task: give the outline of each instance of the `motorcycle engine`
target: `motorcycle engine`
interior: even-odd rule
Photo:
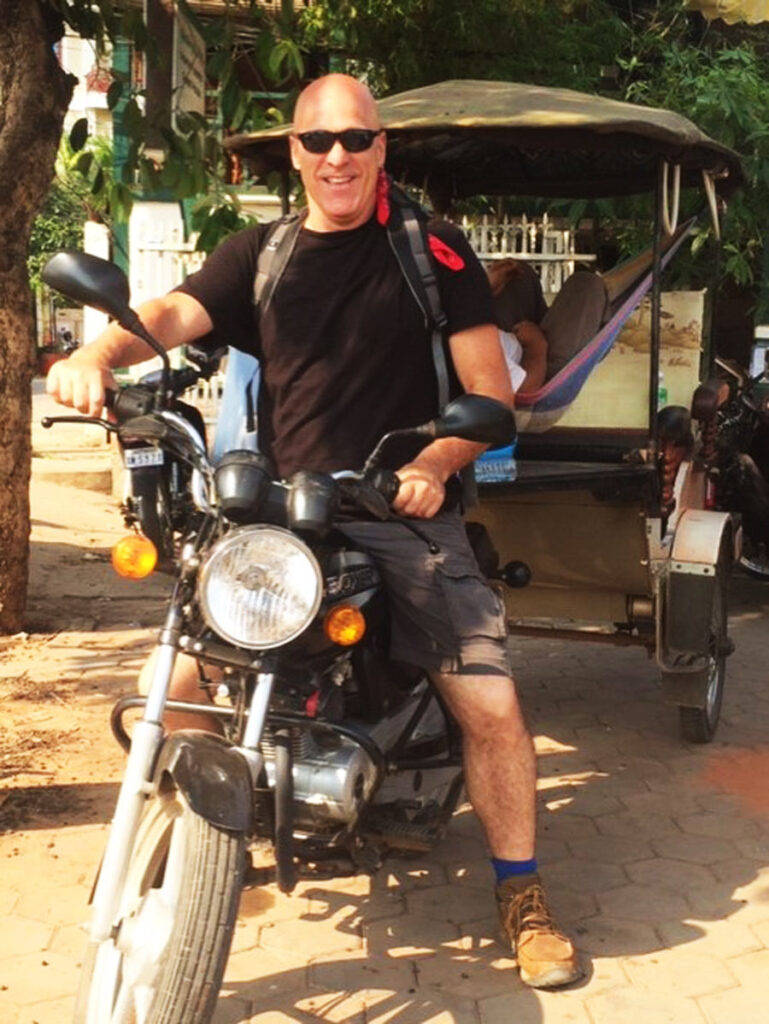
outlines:
[[[358,745],[326,732],[303,730],[292,740],[295,828],[311,831],[353,823],[369,796],[376,779],[376,772],[373,760]],[[269,728],[263,736],[261,746],[268,783],[272,789],[275,782],[274,737]]]

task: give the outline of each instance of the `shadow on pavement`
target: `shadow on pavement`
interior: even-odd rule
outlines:
[[[389,861],[374,879],[357,876],[325,885],[303,883],[290,899],[267,887],[274,901],[263,915],[258,896],[247,892],[215,1022],[241,1022],[271,1010],[295,1022],[387,1020],[391,1024],[414,1024],[435,1019],[488,1024],[510,1020],[531,1024],[547,1020],[544,1007],[594,1000],[600,1020],[605,992],[631,992],[638,1005],[685,1016],[694,1010],[693,1000],[736,985],[725,961],[764,948],[752,925],[769,921],[769,831],[766,826],[769,710],[765,681],[765,616],[769,606],[769,588],[738,575],[733,582],[731,628],[738,650],[730,660],[722,723],[713,744],[690,746],[679,738],[677,710],[662,703],[655,666],[638,651],[554,641],[513,640],[519,686],[539,752],[539,857],[557,921],[573,936],[592,968],[583,984],[554,996],[524,989],[497,943],[490,874],[478,824],[467,808],[455,817],[447,839],[431,854],[409,862]]]
[[[27,786],[4,791],[0,805],[0,834],[20,829],[47,829],[109,823],[113,814],[119,787],[118,783],[78,783],[70,785]]]

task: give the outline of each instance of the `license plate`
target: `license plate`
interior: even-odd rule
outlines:
[[[163,466],[164,458],[163,450],[153,447],[146,448],[134,448],[124,450],[124,464],[127,469],[151,466]]]

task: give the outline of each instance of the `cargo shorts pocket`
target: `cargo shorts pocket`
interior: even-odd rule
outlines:
[[[440,565],[436,567],[436,574],[445,602],[449,625],[455,638],[460,641],[480,637],[501,641],[506,639],[506,618],[502,601],[477,569],[454,566]]]

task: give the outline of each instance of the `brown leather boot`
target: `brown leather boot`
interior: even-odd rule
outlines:
[[[584,972],[572,943],[554,924],[538,874],[510,877],[497,886],[496,893],[503,942],[517,957],[520,978],[525,984],[537,988],[554,988],[569,984],[581,978]]]

